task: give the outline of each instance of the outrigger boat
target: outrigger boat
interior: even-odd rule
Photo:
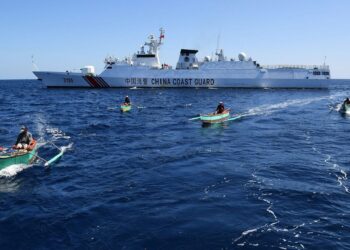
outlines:
[[[231,110],[227,109],[222,113],[218,114],[216,113],[212,113],[200,115],[197,117],[191,118],[188,120],[195,120],[199,119],[202,121],[203,125],[208,125],[221,123],[223,122],[236,120],[241,118],[246,115],[240,114],[236,114],[232,116],[230,116],[230,111]]]
[[[131,110],[131,104],[128,104],[125,103],[121,104],[120,108],[121,112],[126,112]]]
[[[230,111],[231,110],[227,109],[222,113],[216,114],[218,113],[213,113],[201,115],[199,119],[201,120],[203,124],[210,124],[221,123],[228,120],[230,117]]]
[[[49,160],[44,159],[38,155],[39,143],[37,143],[34,139],[29,146],[28,149],[19,149],[13,148],[9,149],[3,148],[0,147],[0,170],[1,170],[8,167],[12,165],[21,164],[32,164],[37,158],[45,162],[44,166],[46,167],[52,164],[58,160],[62,157],[65,151],[64,147],[60,148],[51,142],[52,145],[56,147],[59,151],[60,152]]]
[[[37,143],[34,139],[31,144],[29,146],[28,150],[22,149],[19,150],[13,149],[10,150],[2,149],[0,153],[0,170],[1,170],[9,166],[17,164],[29,164],[33,163],[37,156],[37,153],[38,147]]]

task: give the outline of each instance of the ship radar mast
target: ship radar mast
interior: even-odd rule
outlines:
[[[148,46],[149,47],[148,52],[148,54],[152,54],[158,56],[158,52],[161,45],[163,44],[162,41],[163,40],[165,36],[164,35],[164,29],[162,28],[160,28],[160,33],[159,40],[156,39],[154,35],[151,35],[148,37],[149,41],[147,42],[145,42],[144,46]]]
[[[159,51],[160,47],[163,43],[164,35],[164,30],[165,29],[161,28],[159,38],[153,35],[148,36],[148,41],[144,43],[144,44],[140,46],[140,51],[133,55],[132,61],[134,66],[145,66],[153,68],[160,68],[162,67],[160,63],[159,56]],[[146,51],[145,47],[149,47]]]

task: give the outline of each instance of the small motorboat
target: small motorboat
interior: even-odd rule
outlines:
[[[210,124],[221,123],[227,121],[230,117],[230,111],[231,110],[227,109],[223,112],[218,114],[216,113],[212,113],[208,114],[200,115],[199,119],[201,120],[203,124]]]
[[[1,170],[9,166],[17,164],[29,164],[33,163],[35,159],[36,159],[38,146],[36,141],[34,139],[30,145],[29,145],[28,149],[12,149],[8,150],[4,149],[0,152],[0,170]]]
[[[131,110],[131,104],[128,104],[125,103],[121,104],[120,108],[121,112],[126,112]]]

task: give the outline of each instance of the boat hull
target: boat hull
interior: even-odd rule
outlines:
[[[34,149],[28,152],[22,152],[24,153],[19,152],[7,154],[0,155],[0,170],[1,170],[9,166],[17,164],[29,164],[33,162],[35,160],[37,151],[37,147],[34,148]]]
[[[212,76],[206,76],[186,74],[183,73],[168,75],[155,72],[155,76],[149,76],[149,72],[146,74],[131,75],[131,77],[119,76],[115,77],[105,76],[85,76],[80,73],[54,72],[33,72],[44,85],[49,88],[133,88],[137,87],[144,88],[284,88],[307,89],[326,89],[333,84],[341,83],[345,80],[325,79],[291,79],[255,78],[215,78]],[[174,75],[180,75],[177,77]]]
[[[200,115],[200,119],[203,124],[210,124],[221,123],[227,121],[229,119],[230,115],[229,111],[225,111],[224,113],[218,114],[212,114]]]
[[[120,108],[121,112],[127,112],[131,110],[131,105],[121,105]]]

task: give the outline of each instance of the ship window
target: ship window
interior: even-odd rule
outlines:
[[[314,70],[313,75],[319,75],[322,74],[318,71],[315,71]]]
[[[329,72],[322,72],[322,75],[329,75]]]
[[[184,59],[185,62],[189,62],[189,57],[186,56]]]
[[[108,66],[107,69],[112,69],[112,67],[110,66]]]

